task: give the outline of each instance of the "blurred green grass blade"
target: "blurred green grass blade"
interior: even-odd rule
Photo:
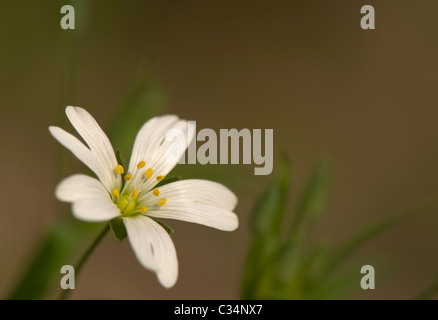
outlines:
[[[11,300],[26,300],[43,299],[49,291],[61,278],[60,270],[63,265],[73,265],[75,261],[74,258],[77,252],[81,249],[85,242],[92,238],[96,233],[101,224],[92,224],[80,222],[71,218],[67,218],[60,221],[54,226],[50,230],[40,243],[33,258],[28,264],[16,286],[8,298]]]
[[[248,254],[246,262],[244,266],[242,285],[242,299],[264,299],[262,295],[265,289],[260,287],[261,283],[267,284],[266,283],[265,279],[271,276],[267,273],[268,269],[271,265],[272,259],[276,252],[278,243],[271,237],[258,236],[254,238]]]
[[[331,187],[333,172],[332,164],[330,160],[325,160],[318,165],[311,177],[309,182],[299,203],[293,223],[291,234],[298,232],[304,222],[310,222],[317,218],[321,212],[325,209],[328,200]]]
[[[279,216],[281,212],[281,187],[275,181],[268,186],[268,187],[264,192],[261,198],[257,202],[253,210],[251,217],[251,222],[252,230],[257,234],[267,234],[279,228],[281,220]]]
[[[298,241],[288,241],[283,247],[279,253],[276,259],[277,268],[276,273],[277,277],[281,283],[285,284],[289,282],[298,274],[302,261],[303,252],[303,248]]]
[[[270,270],[269,266],[279,249],[279,242],[282,230],[283,218],[290,182],[290,165],[288,159],[283,156],[280,161],[276,177],[268,186],[257,200],[251,215],[251,225],[253,233],[253,239],[244,268],[242,288],[242,297],[245,299],[253,299],[257,297],[261,280],[269,278],[270,274],[265,274]]]
[[[290,170],[291,172],[289,161],[284,155],[280,160],[279,167],[275,180],[270,183],[263,193],[257,200],[251,214],[251,223],[252,229],[255,234],[280,234],[283,221],[284,212],[288,195],[290,182]]]
[[[321,270],[325,268],[329,257],[330,257],[330,251],[328,247],[320,245],[311,251],[307,250],[298,242],[295,245],[294,255],[288,254],[278,260],[281,265],[279,276],[284,277],[281,279],[286,290],[290,290],[290,287],[293,286],[294,278],[304,278],[299,282],[305,287],[301,291],[303,292],[308,289],[312,290],[315,285],[319,285],[319,283],[315,283],[315,278],[317,278]]]
[[[415,296],[415,300],[430,300],[438,296],[438,282],[437,282],[425,290],[416,297]]]
[[[261,247],[261,238],[258,243],[257,240],[253,240],[253,242],[249,249],[246,260],[246,263],[244,264],[241,294],[241,298],[245,300],[250,300],[255,299],[256,288],[258,284],[256,278],[259,271],[259,267],[258,264],[260,260],[259,256]]]
[[[308,293],[307,298],[310,299],[317,299],[321,300],[334,299],[339,299],[356,288],[360,288],[360,282],[361,276],[358,272],[358,269],[351,267],[341,273],[332,279],[321,283],[313,290]]]
[[[396,227],[411,221],[412,220],[423,214],[438,210],[438,202],[433,202],[401,215],[389,218],[379,222],[365,229],[365,230],[354,236],[343,245],[338,251],[331,262],[329,267],[327,270],[327,275],[334,270],[340,265],[351,255],[362,246],[369,241],[386,232]]]
[[[115,114],[112,122],[109,127],[109,136],[115,148],[121,150],[125,156],[130,156],[133,144],[137,133],[144,123],[151,118],[163,112],[165,101],[163,94],[156,84],[155,84],[145,76],[143,69],[139,67],[140,72],[126,96],[122,101],[115,109]]]
[[[302,197],[292,224],[292,229],[287,236],[286,241],[277,258],[278,270],[278,280],[284,288],[285,294],[288,298],[299,295],[301,288],[299,288],[306,280],[308,270],[301,269],[309,263],[305,261],[307,255],[314,254],[306,250],[307,244],[307,235],[309,232],[305,227],[310,227],[310,223],[314,221],[318,215],[325,207],[329,194],[332,176],[332,169],[330,161],[324,161],[318,165],[311,177]]]
[[[281,288],[278,297],[285,299],[307,299],[308,297],[320,283],[314,283],[315,275],[317,275],[320,269],[325,267],[327,258],[329,254],[329,249],[325,246],[320,245],[310,251],[303,247],[298,240],[295,243],[289,242],[285,246],[282,253],[277,260],[279,266],[277,274],[279,283]]]

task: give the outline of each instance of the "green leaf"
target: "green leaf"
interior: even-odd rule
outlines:
[[[270,275],[269,271],[272,260],[276,253],[278,242],[271,237],[258,236],[254,238],[244,267],[242,287],[242,299],[264,299],[263,295],[266,290],[266,284],[270,282]]]
[[[63,265],[73,265],[75,261],[75,257],[84,244],[96,234],[98,228],[101,228],[102,224],[93,224],[81,222],[69,217],[67,217],[53,226],[39,244],[33,257],[28,264],[16,286],[8,298],[12,300],[32,300],[45,298],[51,288],[57,284],[59,289],[60,270]]]
[[[162,226],[166,231],[169,235],[173,235],[174,234],[174,230],[168,225],[166,223],[152,217],[150,218]]]
[[[123,240],[127,237],[127,231],[122,219],[123,218],[116,218],[112,220],[109,222],[112,231],[117,240],[121,242]]]
[[[292,297],[301,296],[302,287],[307,280],[308,274],[306,256],[310,253],[306,250],[307,244],[307,234],[310,232],[304,227],[310,227],[310,224],[324,208],[328,197],[329,189],[331,178],[331,167],[328,161],[323,161],[314,171],[302,198],[295,217],[293,226],[291,231],[288,235],[284,244],[278,249],[278,253],[275,259],[276,270],[270,272],[275,272],[278,284],[285,289],[284,293],[288,298]],[[279,223],[284,224],[284,218]],[[303,270],[303,265],[307,266]],[[302,222],[309,222],[305,224]]]
[[[310,294],[313,289],[312,285],[314,274],[321,266],[324,262],[327,252],[327,248],[320,245],[315,249],[309,252],[298,240],[296,243],[288,242],[283,249],[277,258],[278,270],[277,272],[279,287],[276,298],[281,299],[304,299]]]
[[[357,268],[350,267],[345,270],[341,273],[332,279],[321,282],[312,291],[307,294],[307,299],[339,299],[352,290],[360,288],[359,285],[360,275]]]
[[[251,218],[251,224],[253,232],[257,234],[280,234],[282,225],[284,212],[288,195],[290,182],[290,167],[288,159],[283,156],[280,160],[279,168],[275,180],[270,183],[263,193],[258,199],[252,211]]]
[[[242,289],[242,297],[245,299],[253,299],[259,297],[263,293],[264,289],[270,282],[271,277],[270,268],[272,260],[276,255],[279,249],[280,239],[284,213],[290,182],[290,167],[288,159],[283,156],[280,161],[279,167],[275,178],[257,200],[251,216],[251,223],[254,234],[253,241],[245,264],[244,271]]]
[[[288,282],[297,274],[300,267],[303,254],[303,248],[298,241],[288,241],[283,247],[279,253],[276,259],[277,267],[277,276],[280,282],[284,283]]]
[[[312,222],[325,208],[329,195],[331,185],[333,169],[330,160],[324,160],[315,170],[300,201],[295,217],[292,229],[292,233],[301,228],[303,223],[308,222]]]
[[[423,214],[435,211],[438,207],[437,203],[433,202],[425,205],[401,215],[389,218],[379,222],[367,228],[347,241],[345,243],[337,252],[326,271],[328,275],[332,271],[333,271],[358,249],[369,241],[386,232],[398,226],[411,221],[413,219]]]

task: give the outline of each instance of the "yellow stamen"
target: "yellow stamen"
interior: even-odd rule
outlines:
[[[119,197],[120,196],[120,192],[119,189],[115,189],[112,191],[112,195],[115,197]]]
[[[144,176],[148,179],[150,179],[151,178],[153,174],[153,169],[151,168],[149,168],[145,171]]]
[[[145,162],[144,161],[140,161],[137,165],[137,168],[140,169],[144,167],[145,166]]]
[[[147,210],[148,209],[144,206],[143,205],[140,209],[140,213],[145,213]]]
[[[132,194],[132,196],[134,200],[137,199],[138,195],[138,191],[139,190],[135,189]]]
[[[167,200],[166,198],[163,198],[159,199],[157,204],[158,206],[162,206],[166,204]]]
[[[158,188],[155,188],[153,191],[153,195],[155,196],[159,196],[160,192]]]
[[[129,180],[133,177],[132,176],[131,174],[127,174],[124,178],[127,182]]]
[[[119,165],[117,165],[114,169],[117,175],[118,174],[122,174],[124,173],[124,169],[123,166]]]
[[[160,175],[155,178],[157,179],[155,180],[160,181],[164,179],[164,176],[162,175]]]

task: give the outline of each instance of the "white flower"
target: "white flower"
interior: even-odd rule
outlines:
[[[130,243],[140,263],[146,268],[155,272],[161,284],[168,289],[175,284],[178,274],[178,263],[175,249],[172,240],[164,228],[151,218],[164,218],[181,220],[204,225],[226,231],[235,230],[238,226],[238,218],[232,211],[237,203],[237,198],[231,191],[221,184],[205,180],[185,180],[169,183],[157,189],[153,187],[168,174],[185,151],[193,136],[178,142],[185,145],[175,149],[178,153],[175,163],[164,158],[165,153],[171,142],[164,139],[167,131],[176,128],[187,132],[187,121],[178,119],[176,115],[167,115],[153,118],[144,124],[138,133],[134,145],[129,165],[126,171],[117,161],[113,148],[108,138],[91,115],[83,108],[68,106],[66,110],[67,117],[88,146],[84,145],[80,140],[58,127],[49,127],[51,134],[96,174],[99,180],[82,174],[76,174],[65,179],[57,186],[55,194],[59,200],[72,203],[72,212],[75,217],[82,220],[98,222],[121,218],[126,228]]]

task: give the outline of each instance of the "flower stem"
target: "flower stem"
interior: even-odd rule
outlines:
[[[84,253],[75,268],[75,278],[77,278],[83,266],[90,256],[95,249],[108,232],[110,228],[109,222],[105,227],[99,234]],[[67,290],[63,290],[61,294],[59,299],[62,300],[66,300],[71,292],[71,291],[72,290],[68,289]]]

